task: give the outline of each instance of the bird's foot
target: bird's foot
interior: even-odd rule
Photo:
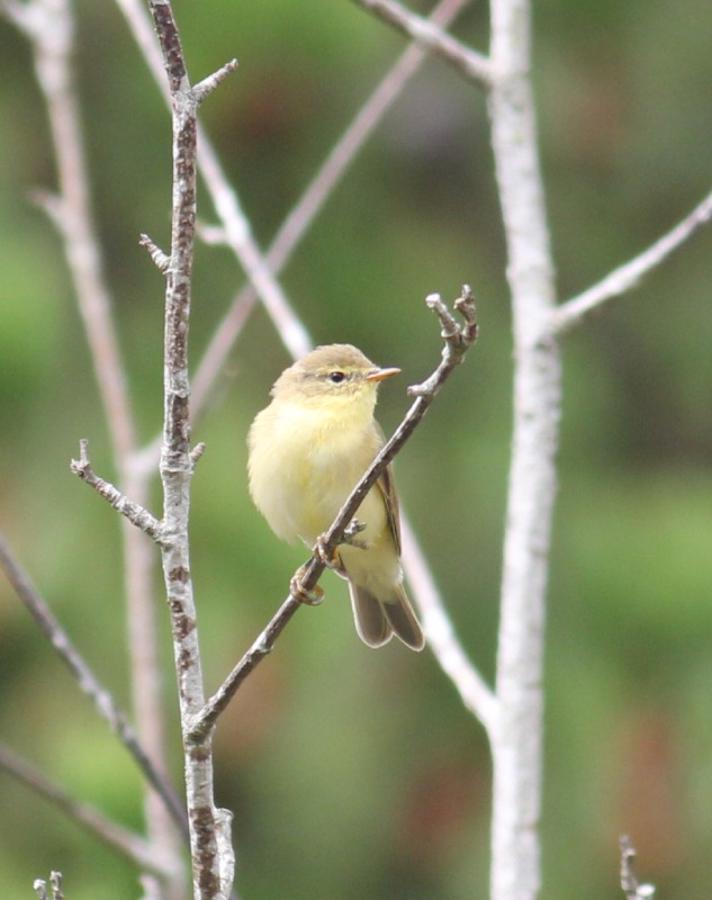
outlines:
[[[342,568],[342,562],[337,549],[330,553],[327,550],[324,535],[320,535],[317,539],[312,551],[315,557],[327,568],[340,572]]]
[[[344,535],[343,542],[356,548],[364,550],[368,549],[368,544],[356,536],[366,529],[366,524],[355,518],[354,518],[344,531]]]
[[[290,593],[301,603],[311,606],[316,606],[321,604],[324,596],[324,591],[318,584],[311,590],[305,589],[302,584],[302,578],[304,574],[304,566],[302,565],[292,578],[290,582]]]

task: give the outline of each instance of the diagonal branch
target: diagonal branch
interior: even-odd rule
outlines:
[[[102,402],[118,465],[135,449],[135,428],[128,397],[119,345],[111,314],[112,303],[104,276],[100,250],[93,224],[81,129],[81,119],[70,64],[74,35],[73,23],[66,0],[33,0],[27,3],[4,3],[0,9],[27,37],[32,47],[37,80],[45,97],[56,161],[59,184],[59,197],[39,192],[37,199],[58,230],[62,239],[91,353]]]
[[[326,567],[324,560],[332,557],[337,546],[341,543],[360,505],[387,466],[402,448],[422,419],[447,378],[463,360],[467,350],[476,342],[478,331],[475,304],[470,288],[465,285],[454,305],[464,320],[462,325],[458,324],[439,295],[433,294],[426,298],[426,303],[436,314],[442,325],[441,335],[444,343],[441,361],[429,378],[421,384],[410,387],[407,392],[416,398],[401,423],[373,461],[347,499],[332,524],[319,541],[319,549],[294,576],[290,592],[271,621],[192,722],[188,735],[190,741],[201,742],[210,732],[218,718],[246,678],[272,648],[277,638],[302,604],[297,594],[308,595],[312,593]]]
[[[76,679],[80,688],[93,702],[98,713],[108,724],[131,755],[146,779],[163,801],[180,831],[187,836],[187,824],[184,806],[172,787],[146,754],[126,716],[116,703],[112,695],[101,683],[75,646],[12,553],[4,538],[0,533],[0,566],[18,597],[25,606],[57,653]]]
[[[494,80],[494,71],[490,59],[457,40],[432,22],[410,11],[394,0],[351,0],[356,4],[371,12],[427,50],[439,56],[467,79],[482,87],[489,88]]]
[[[162,522],[154,517],[149,511],[139,504],[131,500],[123,494],[113,485],[96,474],[92,468],[88,454],[88,439],[80,439],[80,460],[71,459],[70,470],[103,497],[113,507],[129,521],[159,544],[165,541],[165,531]]]
[[[614,298],[636,287],[641,280],[662,263],[676,250],[712,219],[712,192],[679,223],[640,254],[614,270],[599,282],[576,297],[563,304],[555,310],[551,317],[550,328],[553,333],[558,334],[564,333],[580,323],[588,313]]]
[[[176,874],[169,860],[163,860],[155,847],[150,846],[141,836],[115,823],[93,806],[75,800],[62,788],[49,780],[37,769],[0,743],[0,768],[21,783],[53,804],[67,816],[108,846],[122,855],[143,871],[165,878],[173,878]]]

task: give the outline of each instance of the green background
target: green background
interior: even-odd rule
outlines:
[[[629,830],[640,852],[640,869],[665,898],[705,897],[712,838],[712,575],[711,530],[712,234],[703,233],[635,291],[564,340],[565,390],[546,655],[546,766],[542,832],[545,898],[617,896],[617,835]],[[511,411],[511,339],[502,236],[483,96],[437,60],[430,60],[377,132],[289,264],[282,283],[316,342],[350,341],[382,365],[400,365],[404,377],[383,387],[379,414],[386,431],[395,426],[407,403],[403,387],[429,372],[439,355],[437,328],[421,302],[431,290],[453,297],[466,279],[479,297],[482,339],[396,463],[399,488],[464,644],[488,679],[493,673]],[[490,764],[485,738],[428,652],[418,656],[396,646],[371,652],[355,638],[343,583],[326,574],[327,603],[301,612],[221,721],[216,741],[217,801],[235,811],[239,887],[244,898],[399,898],[457,900],[487,895]],[[55,185],[52,148],[26,42],[0,21],[2,137],[0,152],[0,526],[90,663],[126,705],[128,696],[118,517],[68,473],[79,437],[90,437],[95,468],[112,478],[109,449],[84,336],[57,235],[28,198],[28,189]],[[534,78],[559,295],[572,297],[667,230],[710,189],[712,11],[707,0],[552,1],[536,4]],[[203,116],[263,247],[341,132],[405,42],[346,0],[242,2],[175,3],[193,81],[236,54],[240,69],[205,105]],[[136,240],[142,230],[168,245],[170,122],[120,15],[111,3],[76,4],[79,26],[77,61],[96,216],[142,438],[152,438],[161,419],[162,282]],[[214,687],[275,610],[303,550],[282,547],[250,504],[245,480],[245,432],[288,358],[263,311],[254,312],[195,436],[209,445],[193,483],[192,556],[207,685]],[[2,580],[0,587],[0,733],[4,740],[78,795],[132,828],[141,828],[141,784],[131,764]],[[69,900],[138,897],[135,871],[24,789],[0,773],[0,879],[5,899],[29,897],[33,878],[61,868]],[[190,352],[195,362],[243,277],[228,251],[198,246]],[[174,775],[181,773],[167,618],[160,606]],[[477,2],[460,20],[455,33],[486,51],[487,7]],[[209,200],[201,190],[199,214],[212,222]]]

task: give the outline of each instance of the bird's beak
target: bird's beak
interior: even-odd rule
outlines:
[[[377,368],[369,371],[366,376],[366,380],[370,382],[379,382],[398,374],[402,371],[394,366],[390,368]]]

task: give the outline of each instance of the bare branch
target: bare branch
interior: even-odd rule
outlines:
[[[512,453],[509,474],[496,671],[497,727],[491,737],[493,768],[493,794],[491,900],[536,900],[541,881],[539,821],[542,789],[544,619],[553,507],[556,489],[556,454],[560,413],[561,369],[559,350],[554,340],[540,340],[543,324],[549,320],[555,305],[554,275],[537,142],[535,107],[530,76],[531,0],[490,0],[491,60],[496,74],[488,101],[496,175],[507,247],[507,277],[511,295],[515,369],[514,380]]]
[[[494,72],[490,59],[463,44],[433,23],[403,7],[397,0],[352,0],[358,5],[371,12],[430,52],[439,56],[471,81],[486,88],[490,87],[494,79]]]
[[[63,883],[63,876],[61,872],[57,871],[51,871],[50,876],[50,883],[52,894],[52,900],[64,900]]]
[[[231,893],[234,856],[229,835],[231,812],[216,809],[214,802],[212,748],[209,734],[197,747],[185,738],[191,721],[205,703],[190,559],[188,524],[190,486],[194,464],[190,441],[188,349],[196,211],[197,104],[191,90],[178,29],[169,0],[150,0],[150,7],[168,79],[171,100],[173,143],[171,238],[170,264],[166,279],[165,303],[164,416],[160,469],[164,501],[163,533],[170,537],[161,546],[165,587],[170,615],[184,749],[185,780],[190,830],[194,900],[225,900]]]
[[[105,844],[119,853],[141,869],[162,877],[174,877],[176,873],[168,860],[162,859],[156,848],[149,845],[142,837],[115,823],[94,807],[73,799],[69,793],[49,780],[37,769],[18,756],[4,745],[0,743],[0,768],[27,787],[47,800],[59,809],[67,816]],[[60,896],[53,891],[52,896]]]
[[[29,196],[31,201],[44,213],[54,226],[60,235],[63,235],[66,227],[66,218],[64,210],[64,204],[62,198],[54,192],[42,189],[36,189],[31,191]]]
[[[41,3],[36,0],[29,2],[18,2],[18,0],[1,0],[0,5],[0,12],[19,30],[30,40],[34,41],[38,39],[40,33],[43,29],[45,24],[45,14]],[[62,35],[59,40],[63,41],[66,37]]]
[[[620,879],[621,887],[628,900],[651,900],[655,892],[655,887],[651,884],[641,884],[638,879],[635,870],[636,851],[628,835],[622,835],[619,840],[620,852]]]
[[[551,317],[550,330],[555,334],[560,334],[569,330],[581,322],[587,314],[612,299],[636,287],[643,278],[660,265],[676,250],[712,219],[712,192],[679,223],[640,254],[614,270],[599,282],[557,308]]]
[[[187,827],[185,809],[172,787],[158,770],[142,747],[124,712],[119,708],[110,692],[104,687],[79,652],[31,581],[28,575],[13,555],[4,537],[0,534],[0,566],[14,590],[58,655],[76,679],[80,688],[92,701],[98,713],[107,723],[131,755],[146,779],[160,797],[181,832],[187,835]]]
[[[50,882],[52,893],[52,900],[64,900],[63,885],[63,877],[61,872],[57,871],[52,871],[50,874]]]
[[[428,57],[428,53],[416,44],[411,44],[401,54],[363,104],[354,118],[330,152],[279,229],[266,254],[267,260],[275,273],[279,274],[333,191],[371,135]],[[433,10],[428,20],[446,28],[471,0],[441,0]],[[201,370],[210,357],[206,353],[195,377],[196,389],[201,378]]]
[[[80,460],[71,459],[70,468],[73,473],[95,490],[113,507],[130,521],[134,525],[158,543],[163,543],[166,539],[166,533],[162,522],[155,518],[148,510],[126,497],[113,485],[96,474],[91,466],[88,454],[88,439],[80,439]]]
[[[139,240],[139,245],[147,250],[152,260],[160,272],[165,275],[168,271],[170,263],[170,258],[161,248],[156,245],[149,235],[141,233]]]
[[[206,449],[206,444],[203,442],[199,442],[190,452],[190,459],[193,465],[201,458],[204,453]]]
[[[188,733],[188,740],[199,742],[210,732],[219,716],[249,674],[272,648],[276,640],[302,603],[298,596],[312,596],[326,565],[324,560],[332,557],[337,546],[341,543],[361,503],[387,466],[401,449],[422,419],[443,384],[460,362],[477,337],[474,301],[470,289],[466,285],[455,306],[465,320],[463,324],[443,335],[444,345],[441,362],[427,381],[408,391],[417,395],[401,423],[373,461],[347,499],[332,524],[320,539],[311,558],[294,575],[289,594],[267,626],[216,692],[194,718]],[[430,296],[426,302],[441,317],[448,312],[440,300],[436,305]]]
[[[205,245],[212,246],[225,246],[227,243],[227,236],[225,230],[222,226],[209,224],[198,219],[196,222],[196,234]]]
[[[218,70],[201,81],[192,88],[192,96],[196,103],[201,104],[230,74],[236,70],[238,63],[236,59],[232,59]]]
[[[89,201],[79,110],[69,63],[74,31],[66,0],[34,0],[27,4],[8,4],[2,8],[31,40],[38,82],[45,97],[57,163],[60,194],[35,193],[35,199],[49,215],[62,237],[93,361],[107,422],[118,459],[124,458],[135,446],[135,432],[130,410],[119,347],[111,316],[111,299],[104,277],[100,251],[95,235]]]
[[[442,354],[443,361],[442,365],[449,375],[450,369],[461,363],[469,347],[477,340],[478,328],[475,305],[471,289],[468,285],[464,285],[460,297],[454,302],[454,309],[460,313],[464,320],[464,325],[460,325],[442,300],[439,294],[430,294],[425,301],[429,309],[433,310],[442,324],[441,336],[444,342]],[[409,387],[408,395],[418,397],[435,395],[439,390],[444,380],[439,367],[427,380],[420,384]]]

